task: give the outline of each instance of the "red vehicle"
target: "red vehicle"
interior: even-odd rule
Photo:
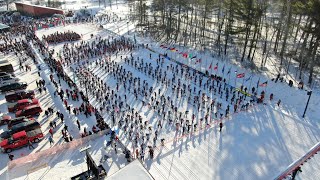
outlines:
[[[15,103],[12,103],[8,104],[8,110],[9,112],[13,112],[24,109],[26,107],[31,105],[35,105],[39,104],[39,103],[38,99],[21,99],[23,100],[19,100]]]
[[[11,92],[6,94],[5,98],[7,102],[15,102],[22,99],[31,99],[35,97],[35,95],[34,91],[30,90],[18,90],[20,91]]]
[[[26,116],[27,117],[36,115],[40,115],[40,114],[42,111],[41,107],[38,105],[30,105],[32,106],[28,106],[26,107],[22,110],[17,111],[16,113],[16,117]]]
[[[9,124],[7,123],[11,120],[11,116],[7,115],[3,115],[0,121],[0,126],[1,126],[5,124]]]
[[[1,142],[0,143],[1,150],[4,152],[9,153],[14,149],[20,148],[24,146],[28,145],[28,141],[35,143],[39,142],[44,136],[40,128],[31,131],[25,132],[27,131],[21,131],[12,135],[10,138],[6,139],[5,139]]]

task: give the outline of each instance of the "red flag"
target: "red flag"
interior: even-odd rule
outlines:
[[[218,70],[218,65],[215,65],[214,70]]]
[[[183,53],[183,57],[186,58],[188,58],[188,53]]]
[[[259,84],[259,86],[264,87],[266,87],[268,82],[267,80],[266,82],[265,82],[261,84]]]
[[[212,62],[209,67],[210,70],[212,67]]]
[[[239,73],[241,74],[237,74],[237,78],[241,78],[245,77],[245,73]]]

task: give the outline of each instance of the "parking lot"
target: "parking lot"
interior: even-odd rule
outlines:
[[[28,84],[26,90],[33,90],[35,94],[35,97],[39,102],[42,112],[38,115],[32,117],[40,123],[44,138],[37,143],[31,143],[34,148],[28,148],[28,144],[24,147],[13,150],[10,154],[14,155],[13,159],[25,156],[29,154],[41,151],[49,148],[54,145],[64,143],[64,139],[62,135],[61,130],[68,126],[68,134],[73,138],[77,138],[81,137],[76,122],[77,118],[79,118],[81,128],[91,128],[95,121],[93,115],[87,118],[83,115],[74,116],[70,114],[64,106],[62,101],[58,97],[54,95],[56,90],[49,78],[51,74],[55,80],[59,81],[56,75],[50,71],[47,65],[43,62],[42,57],[36,57],[36,61],[24,55],[19,55],[17,56],[12,52],[8,54],[1,54],[1,59],[5,59],[11,63],[14,69],[14,74],[17,79],[18,77],[20,82],[24,82]],[[0,93],[0,116],[2,117],[8,115],[15,119],[15,112],[8,112],[8,105],[13,104],[6,102],[5,95],[8,93]],[[4,153],[0,153],[0,156],[2,160],[0,164],[1,169],[0,176],[5,176],[6,167],[9,160],[8,154]],[[50,122],[56,122],[57,127],[53,129],[53,136],[54,144],[50,145],[48,138],[49,136]],[[36,82],[40,80],[45,80],[45,86],[46,91],[43,90],[40,92]],[[82,102],[81,100],[79,101],[75,101],[68,103],[72,107],[79,107]],[[57,111],[64,114],[64,122],[63,124],[56,114]],[[66,83],[62,80],[61,81],[59,87],[64,90],[68,88]],[[0,127],[0,133],[8,131],[8,127],[5,124]],[[47,115],[44,112],[51,107],[55,113]],[[28,59],[23,63],[23,67],[21,70],[19,60],[24,58]],[[26,71],[26,66],[31,70]],[[82,121],[84,117],[87,121]],[[38,70],[38,64],[39,66],[41,70]]]

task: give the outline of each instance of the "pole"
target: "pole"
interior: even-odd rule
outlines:
[[[309,102],[312,94],[312,91],[308,91],[307,95],[309,95],[307,103],[302,117],[304,118],[305,116],[306,111],[308,107]]]

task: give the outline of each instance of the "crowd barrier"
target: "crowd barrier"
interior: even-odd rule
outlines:
[[[28,171],[25,174],[31,170],[38,167],[38,164],[33,162],[35,162],[40,159],[42,160],[59,153],[60,152],[62,152],[67,149],[74,149],[78,148],[83,145],[87,144],[90,141],[102,136],[106,134],[110,131],[108,128],[107,130],[101,131],[96,134],[93,134],[89,136],[84,137],[84,138],[75,139],[72,141],[67,143],[59,144],[61,145],[56,145],[48,149],[38,152],[16,159],[9,161],[8,166],[8,174],[12,172],[20,171],[19,167],[25,166],[29,168],[24,170]],[[47,165],[47,166],[51,166],[50,165],[49,161]],[[25,169],[21,169],[22,171]]]
[[[303,163],[307,162],[308,159],[312,159],[310,158],[312,157],[320,151],[320,142],[319,142],[315,145],[304,155],[291,164],[279,175],[275,178],[273,179],[277,180],[281,180],[284,179],[288,176],[290,175],[300,167],[304,164]]]

